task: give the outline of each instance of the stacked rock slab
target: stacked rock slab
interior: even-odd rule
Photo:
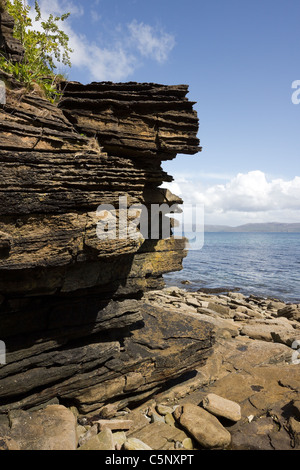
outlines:
[[[181,200],[160,187],[163,181],[172,180],[161,168],[162,160],[174,158],[178,152],[192,154],[199,151],[198,120],[192,104],[186,97],[188,87],[130,83],[126,84],[98,83],[83,85],[76,83],[62,83],[64,96],[59,107],[48,102],[36,91],[28,91],[5,73],[0,76],[6,84],[6,104],[0,107],[0,337],[6,347],[6,365],[0,365],[0,413],[19,408],[27,409],[57,399],[60,403],[75,404],[82,413],[90,413],[109,403],[115,403],[118,408],[143,399],[204,362],[213,341],[210,327],[205,322],[183,318],[179,313],[170,315],[167,309],[154,308],[143,300],[143,291],[163,287],[163,273],[181,269],[186,250],[185,241],[172,238],[154,239],[127,237],[103,240],[97,236],[96,228],[99,221],[98,205],[109,204],[116,208],[117,221],[121,217],[120,198],[126,198],[128,206],[138,204],[148,208],[153,204],[177,205]]]

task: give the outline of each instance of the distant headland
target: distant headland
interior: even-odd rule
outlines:
[[[269,223],[253,223],[245,224],[234,227],[229,226],[225,225],[205,225],[204,232],[292,232],[297,233],[295,232],[300,232],[300,223],[288,223],[273,222]]]

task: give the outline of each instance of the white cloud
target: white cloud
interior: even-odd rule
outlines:
[[[117,44],[112,48],[101,48],[96,44],[90,43],[85,36],[76,34],[72,29],[68,28],[65,32],[69,35],[70,41],[70,46],[74,51],[71,55],[71,61],[72,65],[86,71],[89,80],[110,81],[120,81],[125,79],[134,71],[136,63],[136,59],[133,54],[129,53]]]
[[[186,204],[204,204],[206,220],[206,223],[236,225],[241,223],[254,222],[269,222],[273,221],[292,222],[296,222],[300,221],[300,177],[298,176],[288,181],[281,178],[269,180],[262,171],[257,170],[246,173],[240,173],[232,178],[226,184],[216,184],[200,188],[200,184],[193,181],[176,182],[166,185],[171,191],[175,192],[179,189],[181,196]],[[174,188],[174,183],[178,186]]]
[[[76,67],[86,72],[86,82],[93,80],[98,81],[124,81],[141,65],[141,58],[150,59],[162,64],[166,61],[175,44],[174,37],[160,29],[155,29],[150,24],[138,23],[135,19],[129,24],[116,26],[115,30],[110,32],[106,38],[106,43],[88,40],[87,35],[78,33],[72,26],[72,17],[82,17],[85,13],[84,8],[71,0],[40,0],[41,13],[43,17],[48,17],[50,13],[58,16],[70,11],[71,15],[67,20],[60,24],[60,28],[69,36],[69,45],[74,52],[70,54],[72,66]],[[105,21],[95,10],[91,18],[89,11],[89,21]],[[40,25],[34,21],[34,29],[40,29]],[[30,14],[33,20],[35,16],[33,7]],[[68,73],[68,70],[62,70],[60,65],[57,70]],[[33,6],[33,1],[29,1],[30,5]]]
[[[151,58],[155,60],[160,63],[162,63],[166,61],[170,52],[171,52],[175,45],[175,40],[174,36],[163,31],[162,29],[158,30],[147,24],[139,23],[134,19],[128,26],[129,32],[130,30],[131,37],[142,56]]]
[[[97,12],[97,10],[93,9],[91,9],[90,14],[92,21],[92,22],[96,23],[94,22],[99,22],[101,20],[102,16],[102,15]]]
[[[51,0],[51,2],[48,0],[39,0],[39,4],[42,12],[45,16],[49,16],[51,14],[57,15],[61,15],[67,13],[71,13],[72,16],[81,17],[84,13],[84,8],[76,4],[71,0]],[[31,15],[34,16],[34,8],[31,9]],[[30,5],[34,6],[34,1],[29,1]]]

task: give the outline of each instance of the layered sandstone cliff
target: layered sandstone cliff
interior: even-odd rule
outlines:
[[[119,205],[125,198],[128,206],[142,205],[146,211],[154,204],[169,204],[174,212],[182,201],[161,187],[161,183],[173,179],[162,170],[161,162],[175,157],[177,153],[193,154],[199,151],[198,119],[192,103],[186,97],[188,89],[186,85],[172,86],[131,83],[116,84],[104,82],[87,85],[72,82],[60,84],[63,96],[59,106],[51,104],[36,91],[28,90],[0,70],[0,79],[6,83],[6,103],[0,107],[0,338],[6,345],[6,365],[0,365],[0,414],[18,408],[27,409],[58,398],[61,403],[75,404],[82,413],[91,413],[109,403],[122,407],[141,400],[202,364],[209,353],[213,339],[211,327],[200,319],[187,317],[164,308],[154,308],[142,298],[145,291],[163,287],[163,273],[181,269],[186,252],[186,240],[160,237],[153,239],[144,233],[139,238],[118,233],[114,238],[100,239],[96,226],[101,218],[98,208],[103,204],[115,207],[117,221],[126,215],[129,226],[132,216]],[[12,57],[13,51],[18,51],[15,61],[20,59],[20,49],[11,39],[11,21],[6,14],[0,16],[1,48]]]

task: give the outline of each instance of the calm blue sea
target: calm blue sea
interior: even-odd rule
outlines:
[[[204,233],[204,245],[201,250],[190,250],[183,263],[183,271],[169,274],[164,276],[167,285],[175,285],[192,290],[196,290],[200,288],[223,288],[227,290],[238,288],[241,293],[280,299],[286,302],[300,303],[300,233]],[[181,281],[189,280],[192,284],[183,286]]]

